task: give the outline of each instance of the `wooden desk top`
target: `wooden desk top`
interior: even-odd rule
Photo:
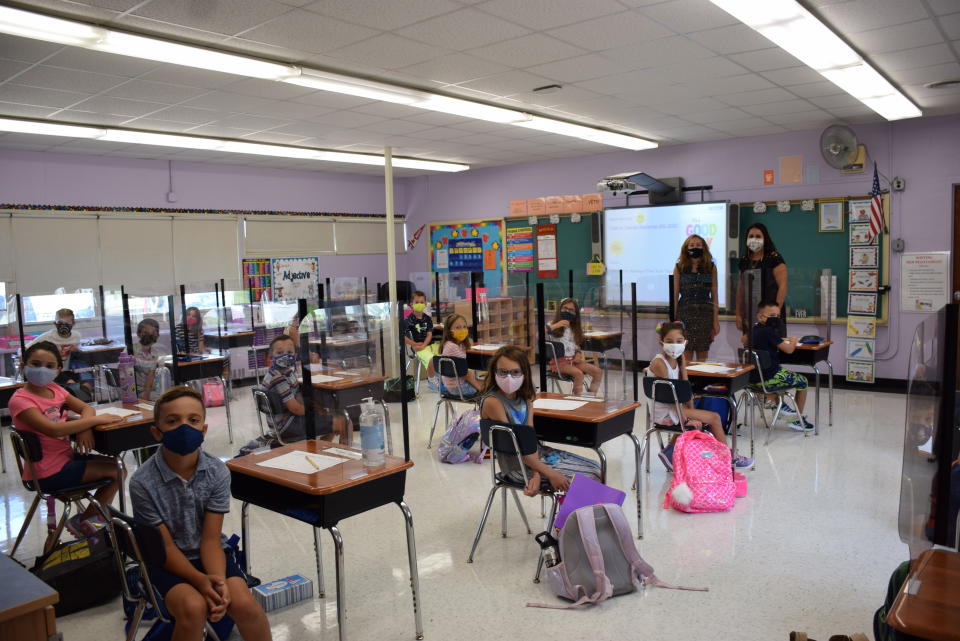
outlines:
[[[119,351],[126,349],[125,343],[118,343],[114,342],[114,343],[99,345],[77,345],[75,349],[75,353],[85,354],[102,352]]]
[[[0,557],[0,623],[8,621],[59,602],[59,593],[3,553]]]
[[[16,381],[12,378],[8,377],[0,377],[0,390],[14,388],[14,389],[22,387],[25,383]]]
[[[746,364],[742,364],[734,362],[724,363],[708,363],[692,362],[688,364],[687,371],[688,377],[734,378],[747,373],[755,369],[755,365]],[[732,368],[732,371],[726,372],[706,372],[689,369],[691,365],[697,365],[699,364],[721,365],[725,367]]]
[[[795,349],[806,350],[818,350],[822,348],[830,346],[835,343],[831,340],[827,340],[817,344],[804,344],[798,343]]]
[[[617,331],[590,331],[588,332],[584,332],[583,336],[586,338],[601,339],[605,339],[619,337],[623,337],[623,332]]]
[[[192,365],[203,362],[225,361],[227,357],[216,354],[204,354],[202,355],[191,355],[189,360],[180,360],[183,358],[178,356],[178,365],[179,367]],[[158,360],[158,362],[164,365],[172,365],[173,361],[172,355],[165,355]]]
[[[553,418],[583,422],[598,423],[603,422],[621,414],[640,408],[640,403],[615,399],[607,399],[597,402],[593,401],[587,402],[582,406],[574,410],[547,410],[534,408],[534,415],[538,417]],[[574,395],[542,392],[536,395],[537,399],[577,400],[570,397]]]
[[[381,382],[387,379],[383,376],[371,376],[344,376],[341,380],[315,383],[312,384],[316,388],[335,391]],[[339,376],[338,371],[326,371],[323,375],[334,376]]]
[[[217,338],[224,338],[242,336],[251,336],[256,333],[252,330],[228,330],[218,335],[216,332],[204,332],[204,337]]]
[[[231,472],[247,475],[310,495],[326,495],[379,478],[385,477],[413,467],[413,461],[404,461],[403,458],[386,455],[384,467],[368,469],[364,467],[362,461],[343,457],[344,462],[314,473],[306,474],[261,466],[258,463],[292,451],[298,450],[314,453],[322,453],[324,449],[335,447],[359,452],[359,449],[315,440],[306,440],[284,446],[262,453],[249,455],[229,460],[225,463]]]
[[[142,415],[140,418],[133,418],[114,423],[103,425],[97,425],[94,429],[98,431],[109,431],[147,424],[152,424],[154,417],[153,411],[144,409],[137,406],[137,404],[123,403],[109,403],[111,404],[98,405],[96,409],[115,407],[138,412]]]
[[[932,641],[960,641],[960,554],[946,550],[927,550],[920,554],[887,616],[887,622],[897,630]]]
[[[509,344],[508,343],[489,344],[478,343],[473,345],[470,349],[466,350],[466,354],[485,355],[491,355],[501,348]],[[532,346],[520,345],[512,345],[528,352],[532,350]]]

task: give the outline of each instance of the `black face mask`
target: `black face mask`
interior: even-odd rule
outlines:
[[[72,324],[67,323],[55,322],[54,324],[57,332],[59,336],[65,337],[70,335],[72,331]]]
[[[764,324],[768,327],[775,329],[779,328],[781,325],[781,319],[777,316],[768,316]]]
[[[141,336],[139,340],[141,345],[145,346],[149,346],[154,344],[157,340],[158,336],[151,334],[148,334]]]
[[[572,323],[577,319],[577,314],[565,311],[560,311],[560,317],[562,320],[566,320]]]
[[[690,258],[700,258],[703,256],[704,252],[703,248],[697,247],[695,248],[688,248],[686,251],[686,255]]]

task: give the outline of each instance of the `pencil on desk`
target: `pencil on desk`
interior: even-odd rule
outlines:
[[[315,469],[316,469],[319,473],[320,469],[318,465],[313,459],[313,458],[308,455],[305,455],[305,457]]]

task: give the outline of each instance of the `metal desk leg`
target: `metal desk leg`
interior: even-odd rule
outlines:
[[[406,528],[407,545],[410,570],[410,576],[415,622],[416,640],[422,640],[424,636],[419,598],[420,592],[418,569],[415,541],[415,535],[412,514],[405,502],[401,501],[398,505],[404,516]]]
[[[241,544],[245,559],[245,566],[243,569],[246,574],[250,575],[252,564],[252,551],[249,544],[249,502],[243,502],[241,508]]]
[[[750,407],[749,413],[750,427],[750,456],[754,463],[750,470],[755,470],[756,466],[754,429],[755,421],[755,416],[756,400],[753,394],[748,391],[747,393],[747,401]]]
[[[227,392],[227,386],[225,380],[221,373],[218,377],[224,389],[224,401],[226,413],[228,434],[229,443],[233,445],[234,441],[232,426],[230,403],[230,396]]]
[[[635,459],[636,467],[635,482],[636,492],[637,514],[638,538],[642,540],[641,484],[640,486],[642,453],[643,448],[641,443],[637,436],[631,432],[629,436],[633,443],[635,451]]]
[[[600,460],[600,473],[601,477],[600,481],[605,484],[606,482],[607,462],[606,457],[600,446],[593,449],[597,453]]]
[[[3,444],[4,440],[2,432],[2,428],[0,428],[0,466],[2,466],[2,472],[6,473],[5,449]]]
[[[315,553],[315,557],[318,580],[318,598],[325,598],[325,585],[323,569],[322,552],[320,532],[320,528],[314,526],[313,530]]]
[[[728,404],[728,423],[731,427],[731,446],[732,458],[731,465],[735,470],[735,465],[734,460],[737,455],[737,415],[735,398],[730,394],[725,397]]]
[[[116,465],[118,470],[119,486],[118,490],[120,510],[122,513],[126,514],[126,505],[125,486],[124,481],[126,477],[126,470],[122,455],[115,457]]]
[[[815,373],[815,410],[814,435],[818,435],[819,416],[820,394],[820,371],[815,364],[812,366]],[[806,430],[804,430],[805,437],[808,433]]]
[[[337,608],[338,630],[340,641],[346,641],[346,619],[345,586],[344,557],[343,548],[343,539],[339,530],[335,525],[329,528],[335,547]]]
[[[825,360],[828,367],[828,425],[832,427],[833,425],[833,409],[834,387],[833,383],[834,373],[832,362],[829,360]]]
[[[501,521],[501,534],[504,539],[507,535],[507,513],[506,494],[507,488],[504,486],[501,490],[502,520]]]

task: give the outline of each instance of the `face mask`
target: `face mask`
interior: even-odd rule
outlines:
[[[506,394],[512,394],[519,390],[523,384],[524,380],[523,376],[516,377],[516,378],[508,376],[495,375],[495,379],[499,388]]]
[[[760,251],[763,247],[764,243],[762,238],[757,238],[747,238],[746,244],[749,250],[755,252]]]
[[[686,340],[682,343],[677,343],[663,344],[663,351],[669,356],[676,359],[681,357],[685,350],[686,344]]]
[[[412,307],[413,311],[417,313],[422,313],[426,308],[426,304],[424,303],[413,303],[411,307]]]
[[[467,339],[469,333],[467,329],[459,329],[457,330],[453,330],[452,333],[453,338],[458,342],[462,342]]]
[[[174,429],[169,431],[163,432],[161,441],[164,447],[173,452],[182,456],[190,454],[198,449],[201,445],[204,439],[203,432],[187,424],[182,424]]]
[[[158,336],[151,334],[148,334],[141,336],[139,340],[141,345],[145,346],[149,346],[154,344],[157,340]]]
[[[780,318],[777,316],[768,316],[764,324],[768,327],[775,329],[780,328]]]
[[[192,327],[198,324],[199,320],[197,317],[193,316],[188,316],[186,320],[186,324],[191,327]]]
[[[289,369],[295,366],[296,362],[296,354],[283,354],[274,357],[273,362],[279,369]]]
[[[703,248],[697,247],[695,248],[690,248],[686,250],[686,255],[691,258],[700,258],[703,256],[704,252]]]
[[[24,366],[23,370],[24,376],[28,382],[39,387],[44,387],[53,382],[59,373],[59,370],[45,367]]]
[[[55,327],[57,332],[59,336],[65,337],[70,335],[72,330],[72,325],[69,323],[56,322]]]
[[[561,311],[560,316],[562,320],[566,320],[572,323],[577,319],[577,314],[565,311]]]

